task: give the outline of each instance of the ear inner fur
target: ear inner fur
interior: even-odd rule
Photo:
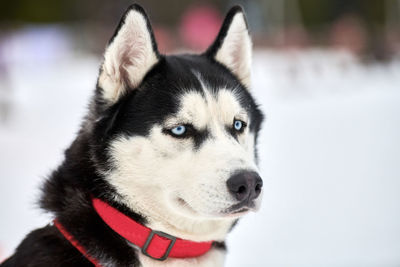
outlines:
[[[220,63],[229,69],[234,74],[238,77],[242,84],[249,89],[251,85],[250,82],[250,77],[252,50],[252,42],[249,34],[247,22],[243,10],[240,6],[235,6],[228,12],[220,31],[215,41],[204,54]]]

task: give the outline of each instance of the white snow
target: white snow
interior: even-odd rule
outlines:
[[[229,250],[226,266],[400,266],[400,62],[367,65],[359,63],[350,55],[343,52],[313,49],[309,51],[257,51],[254,58],[253,91],[267,116],[260,139],[259,153],[265,188],[262,210],[258,213],[249,215],[241,220],[228,239]],[[30,61],[10,64],[8,83],[0,86],[10,86],[12,95],[7,97],[11,107],[7,120],[0,123],[0,259],[8,256],[28,232],[49,222],[49,217],[41,212],[35,204],[43,178],[61,161],[63,151],[73,139],[93,90],[100,60],[92,56],[74,54],[41,64]]]

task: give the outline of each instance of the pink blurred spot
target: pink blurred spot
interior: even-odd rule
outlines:
[[[204,50],[212,43],[216,36],[218,32],[222,22],[222,18],[218,11],[214,8],[210,6],[196,6],[188,9],[184,14],[181,21],[180,32],[181,37],[185,45],[190,48],[196,50]]]
[[[356,54],[360,54],[366,49],[367,45],[367,33],[365,29],[364,21],[357,15],[353,14],[348,14],[339,18],[333,25],[330,34],[331,43],[334,47],[348,50]]]

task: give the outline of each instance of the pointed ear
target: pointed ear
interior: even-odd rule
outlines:
[[[250,88],[251,56],[252,58],[252,42],[248,30],[246,18],[243,9],[239,6],[234,6],[229,11],[225,19],[218,35],[216,39],[206,52],[206,55],[211,57],[228,68],[233,74],[237,76],[244,86]]]
[[[105,51],[103,64],[101,68],[98,83],[103,100],[108,104],[113,104],[123,95],[129,90],[133,90],[140,84],[147,72],[151,69],[153,65],[157,63],[160,57],[148,17],[142,7],[136,4],[129,7],[122,18],[118,26]]]

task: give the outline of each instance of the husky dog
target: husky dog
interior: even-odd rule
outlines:
[[[42,189],[41,207],[54,216],[54,222],[30,233],[17,248],[15,253],[0,266],[192,266],[224,266],[225,237],[240,216],[258,208],[261,200],[262,180],[258,174],[256,148],[257,137],[263,117],[250,92],[251,41],[244,13],[241,7],[235,6],[229,11],[213,44],[203,54],[165,55],[159,54],[148,16],[138,4],[128,8],[107,46],[99,73],[96,89],[87,115],[75,140],[65,153],[65,159],[46,181]]]

